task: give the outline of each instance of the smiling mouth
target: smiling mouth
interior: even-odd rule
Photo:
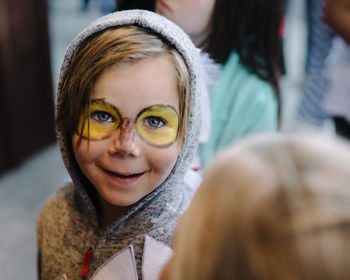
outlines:
[[[119,178],[122,179],[136,179],[140,177],[147,172],[136,173],[130,174],[123,174],[110,171],[103,168],[102,168],[105,173],[113,177]]]

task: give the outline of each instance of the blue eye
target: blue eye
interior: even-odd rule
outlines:
[[[104,111],[93,111],[95,112],[91,112],[91,118],[97,121],[102,122],[114,122],[115,120],[113,116],[109,113]]]
[[[145,125],[150,127],[151,128],[159,128],[165,125],[166,125],[166,123],[162,118],[156,117],[147,117],[144,121],[144,123]]]

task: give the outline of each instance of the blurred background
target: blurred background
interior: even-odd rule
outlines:
[[[115,8],[110,1],[90,0],[87,6],[86,1],[75,0],[0,0],[0,96],[1,100],[0,167],[0,257],[1,279],[5,280],[36,279],[36,248],[35,227],[37,214],[44,201],[59,187],[70,179],[63,164],[55,138],[53,125],[54,113],[54,102],[60,64],[67,46],[76,35],[93,20]],[[282,131],[294,131],[300,129],[300,125],[295,116],[300,101],[301,89],[305,81],[305,67],[307,32],[305,5],[304,0],[291,0],[288,5],[286,17],[286,26],[284,42],[284,54],[286,73],[281,81],[283,106]],[[325,133],[333,133],[332,123],[325,122],[320,128]]]

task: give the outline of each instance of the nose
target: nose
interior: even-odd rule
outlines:
[[[113,153],[117,153],[123,155],[139,156],[139,149],[135,142],[135,124],[133,120],[131,119],[125,118],[122,124],[117,131],[116,135],[113,137],[112,150]]]

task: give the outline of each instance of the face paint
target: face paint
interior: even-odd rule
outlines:
[[[129,149],[131,144],[133,143],[135,134],[134,132],[135,126],[135,124],[132,119],[126,118],[125,118],[120,128],[120,132],[119,139],[120,145],[124,146],[126,148],[124,149]]]
[[[109,137],[112,131],[116,130],[120,125],[121,120],[120,115],[117,109],[113,106],[104,102],[103,100],[93,100],[89,108],[88,114],[89,122],[85,121],[84,123],[84,114],[81,115],[78,127],[78,134],[82,136],[84,139],[95,140],[101,140]],[[81,129],[83,125],[83,130]]]
[[[137,115],[136,120],[125,118],[123,119],[117,108],[110,104],[109,104],[102,100],[92,100],[88,113],[89,123],[86,118],[84,122],[84,113],[80,118],[77,133],[83,137],[81,138],[92,140],[94,141],[109,138],[113,132],[120,128],[119,140],[123,143],[130,143],[134,136],[133,132],[135,128],[140,138],[149,144],[156,147],[166,147],[172,144],[177,139],[179,122],[179,118],[175,108],[168,105],[155,105],[145,108]]]
[[[172,143],[176,140],[178,131],[178,125],[179,120],[178,115],[174,107],[163,105],[155,105],[150,107],[149,107],[140,112],[136,120],[136,124],[138,133],[142,139],[151,144],[155,146],[166,146]]]

